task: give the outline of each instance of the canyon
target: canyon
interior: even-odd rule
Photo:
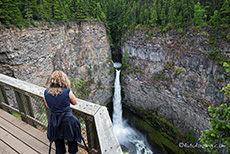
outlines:
[[[217,41],[213,43],[211,39],[213,30],[209,28],[205,28],[200,31],[193,28],[187,29],[182,32],[175,30],[170,30],[166,32],[160,32],[155,28],[148,30],[137,28],[136,29],[125,32],[122,38],[121,53],[112,53],[116,55],[122,54],[126,64],[121,73],[122,98],[123,106],[128,111],[125,113],[127,117],[132,116],[131,118],[137,127],[146,133],[150,142],[153,141],[168,151],[175,151],[179,148],[173,148],[183,141],[190,141],[182,134],[188,134],[192,132],[196,143],[202,131],[209,128],[208,117],[209,119],[208,109],[209,105],[218,106],[223,103],[229,103],[221,89],[229,82],[229,76],[225,74],[225,69],[222,65],[223,59],[229,59],[229,53],[230,49],[229,40],[221,37],[221,32],[217,32]],[[107,105],[112,102],[114,77],[113,59],[109,41],[104,24],[91,20],[93,21],[83,21],[64,23],[38,23],[37,27],[32,26],[20,28],[2,28],[0,32],[0,73],[42,86],[47,87],[48,79],[54,70],[62,70],[71,78],[81,79],[88,85],[83,85],[88,94],[80,97],[91,102],[103,105]],[[135,114],[141,121],[131,115]],[[143,124],[147,124],[145,129]],[[160,141],[160,137],[165,138]]]

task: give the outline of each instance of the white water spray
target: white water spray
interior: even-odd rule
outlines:
[[[121,97],[121,93],[120,78],[120,70],[116,70],[116,75],[114,87],[115,87],[114,95],[113,100],[113,125],[116,126],[122,127],[122,112]]]
[[[121,95],[120,76],[120,70],[116,70],[116,75],[114,87],[115,91],[114,90],[113,105],[113,125],[114,131],[121,145],[125,146],[131,154],[153,154],[153,153],[147,146],[144,142],[145,140],[144,136],[130,127],[126,122],[122,120],[122,112]]]

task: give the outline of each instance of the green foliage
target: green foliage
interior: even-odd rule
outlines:
[[[220,23],[221,19],[221,15],[219,11],[217,10],[215,10],[214,13],[213,17],[212,15],[211,18],[209,21],[209,23],[215,26],[219,24],[217,23]]]
[[[214,51],[207,51],[206,53],[209,57],[210,55],[212,59],[217,61],[219,63],[217,64],[223,65],[223,64],[227,65],[228,62],[229,64],[229,59],[224,55],[219,52],[221,51],[216,50]],[[228,66],[223,66],[226,67]]]
[[[186,133],[186,140],[190,143],[191,143],[195,144],[196,140],[196,133],[194,131],[190,130],[189,129]]]
[[[217,50],[213,51],[208,51],[207,50],[206,55],[210,56],[215,60],[217,60],[217,55],[218,57],[219,51]]]
[[[92,91],[90,87],[93,82],[93,79],[87,80],[89,81],[85,81],[82,77],[81,79],[77,78],[73,78],[69,77],[69,78],[71,82],[71,89],[72,89],[74,94],[78,97],[82,99],[87,98],[91,91]]]
[[[177,31],[179,33],[183,33],[184,32],[182,28],[178,28]]]
[[[186,98],[190,98],[190,95],[188,93],[184,93],[184,94]]]
[[[223,65],[225,67],[227,67],[226,70],[227,73],[230,73],[230,64],[226,62],[224,62]]]
[[[111,68],[110,69],[110,74],[113,74],[115,70],[115,68],[113,67]]]
[[[0,22],[3,24],[16,24],[18,27],[29,26],[32,21],[40,20],[49,21],[68,21],[80,19],[88,20],[95,19],[104,23],[108,33],[111,46],[113,48],[115,43],[119,45],[122,34],[128,29],[132,30],[136,25],[140,25],[139,28],[146,27],[152,27],[159,26],[161,32],[164,32],[171,28],[183,28],[189,24],[193,24],[199,29],[208,24],[209,24],[217,28],[221,26],[227,28],[230,23],[230,19],[229,15],[230,13],[229,0],[207,1],[196,1],[192,0],[188,1],[182,0],[172,0],[168,1],[164,0],[156,0],[158,1],[150,0],[146,1],[134,0],[106,0],[108,1],[102,0],[0,0]],[[179,33],[184,32],[179,29]],[[230,40],[229,34],[227,37]]]
[[[203,147],[206,151],[212,152],[217,152],[218,149],[213,145],[216,145],[224,147],[226,147],[229,151],[230,149],[230,107],[227,107],[227,104],[223,104],[219,107],[214,107],[210,106],[208,109],[212,118],[209,119],[210,125],[210,129],[208,130],[202,131],[202,135],[201,135],[200,139],[203,144],[208,145]]]
[[[217,79],[219,82],[223,82],[225,80],[223,78],[219,78]]]
[[[174,62],[170,62],[172,63],[168,63],[165,67],[164,70],[169,70],[174,66]]]
[[[21,115],[20,115],[17,113],[13,113],[12,115],[17,118],[21,119]]]
[[[181,69],[177,69],[176,72],[177,75],[181,74],[183,71]]]
[[[204,21],[203,18],[205,11],[202,6],[201,6],[199,2],[195,5],[194,10],[194,24],[199,27],[197,28],[200,29],[203,25]]]
[[[229,99],[230,97],[230,84],[227,84],[227,86],[223,87],[221,91],[224,91],[226,96],[228,96]]]
[[[101,87],[102,85],[102,81],[100,79],[98,82],[98,87]]]
[[[68,21],[67,26],[67,28],[71,28],[71,25]]]
[[[229,0],[224,0],[224,3],[221,4],[223,4],[221,8],[220,9],[221,19],[221,23],[229,23],[230,17],[230,6],[229,8],[230,3]]]
[[[204,145],[208,145],[203,147],[205,151],[217,153],[218,148],[222,148],[225,147],[228,151],[229,154],[230,152],[230,107],[227,106],[227,104],[222,104],[218,107],[209,106],[208,110],[211,117],[211,118],[208,119],[210,124],[210,129],[203,131],[202,130],[202,135],[200,136],[200,140]],[[223,87],[221,91],[224,91],[226,96],[229,98],[230,96],[230,84],[227,84],[227,86]],[[224,62],[222,66],[227,67],[226,72],[229,73],[230,73],[230,64],[226,62]]]
[[[229,42],[230,40],[230,33],[228,33],[226,37],[228,40]]]
[[[122,59],[122,63],[121,70],[124,72],[128,67],[128,51],[125,51]]]
[[[0,11],[0,18],[1,22],[6,23],[4,24],[16,23],[21,21],[22,19],[21,13],[19,8],[18,5],[19,4],[18,1],[14,0],[10,1],[11,0],[2,0],[0,3],[1,4]]]
[[[65,17],[65,13],[63,3],[62,4],[61,0],[54,0],[54,2],[52,6],[53,8],[53,16],[54,20],[58,20],[56,21],[61,20],[65,20],[66,18]]]

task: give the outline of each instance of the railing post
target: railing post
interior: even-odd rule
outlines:
[[[19,111],[21,115],[22,120],[26,122],[28,122],[26,118],[25,119],[26,114],[25,107],[24,109],[23,101],[21,97],[21,93],[15,90],[14,91],[15,95],[18,106]],[[25,115],[22,114],[23,112],[24,114]]]
[[[31,104],[31,100],[29,96],[21,94],[22,100],[26,100],[25,101],[26,112],[27,111],[29,112],[27,114],[34,118],[34,114],[33,109]]]
[[[86,128],[87,136],[88,143],[89,149],[95,149],[97,152],[98,150],[97,154],[101,153],[100,152],[99,142],[97,136],[96,127],[93,121],[93,119],[87,119],[89,118],[85,119]],[[93,152],[95,151],[91,151],[92,154],[94,154]]]
[[[0,108],[5,109],[3,110],[7,111],[7,109],[1,106],[3,105],[1,105],[2,103],[3,102],[8,105],[9,105],[9,104],[5,90],[5,87],[0,85]]]
[[[35,124],[26,117],[28,115],[33,118],[35,117],[34,114],[33,109],[31,104],[31,100],[30,97],[17,91],[15,91],[15,93],[16,99],[18,103],[19,111],[24,113],[25,115],[26,116],[22,116],[22,120],[30,124],[31,125],[35,126]]]

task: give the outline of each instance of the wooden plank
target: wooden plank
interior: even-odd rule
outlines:
[[[11,154],[16,153],[18,152],[13,149],[8,145],[4,143],[2,139],[0,139],[0,153],[3,154]]]
[[[100,146],[101,150],[100,148],[102,154],[121,154],[123,153],[121,149],[120,145],[116,136],[113,130],[112,122],[111,121],[106,107],[101,107],[99,111],[98,111],[94,117],[95,117],[95,123]]]
[[[1,127],[7,132],[10,134],[12,134],[16,139],[17,137],[19,141],[20,140],[25,144],[33,149],[39,153],[39,152],[42,153],[47,153],[49,149],[49,146],[48,146],[42,142],[38,140],[32,136],[28,134],[28,132],[23,131],[25,130],[20,129],[7,121],[1,117],[0,118],[0,123],[1,123],[0,127]]]
[[[16,127],[17,127],[23,130],[41,142],[48,146],[50,145],[50,144],[49,140],[48,140],[45,132],[42,132],[35,128],[29,125],[17,118],[11,115],[5,111],[0,109],[0,117],[9,122]],[[55,147],[53,143],[52,145],[52,149],[55,149]]]
[[[0,138],[5,140],[3,141],[7,144],[12,146],[14,150],[20,153],[29,153],[34,154],[32,153],[37,153],[37,151],[35,151],[16,138],[12,135],[1,128],[0,129]]]

